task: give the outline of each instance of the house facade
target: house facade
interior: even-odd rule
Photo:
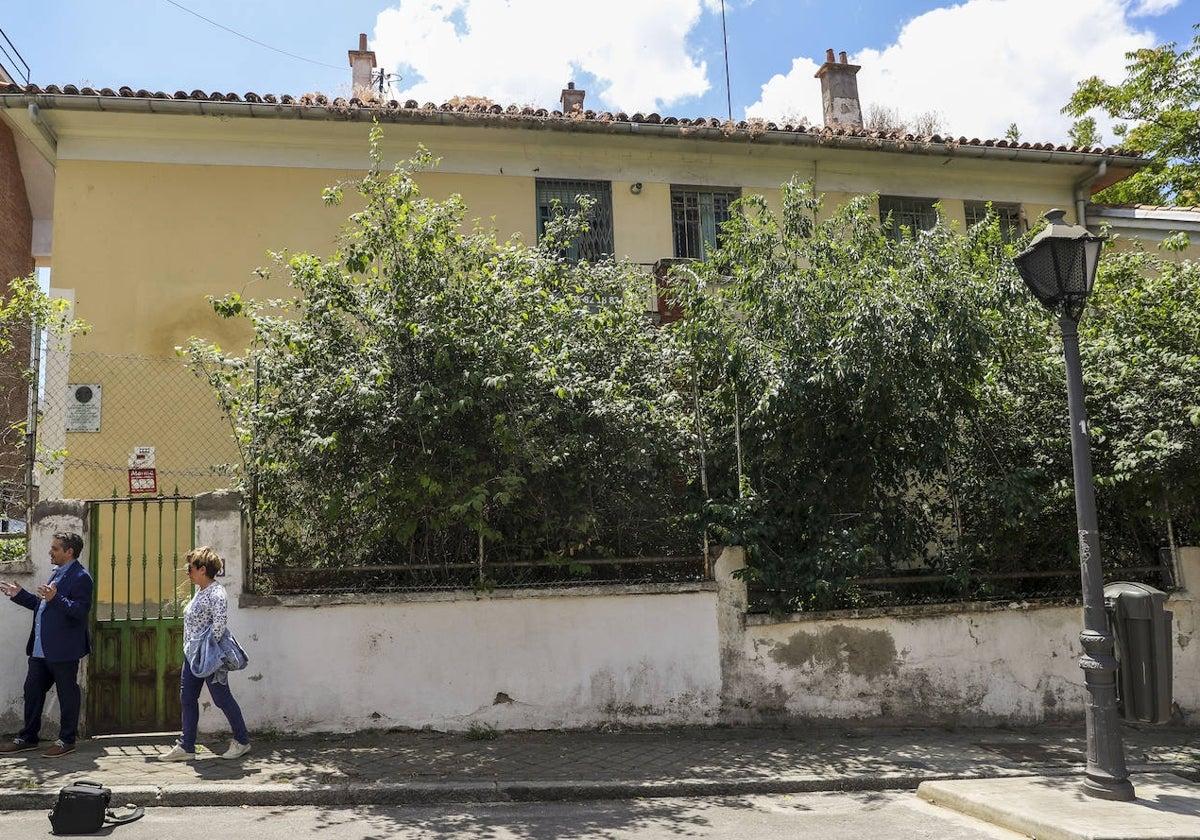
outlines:
[[[42,431],[47,446],[67,449],[66,462],[41,478],[43,498],[94,498],[123,493],[134,448],[152,446],[159,492],[197,493],[227,484],[220,467],[237,461],[227,425],[200,381],[184,371],[174,349],[195,334],[233,350],[248,337],[213,314],[206,297],[234,291],[263,299],[282,293],[281,280],[256,277],[254,268],[270,264],[269,250],[327,254],[349,211],[321,203],[323,188],[361,174],[368,165],[368,134],[374,121],[382,126],[385,163],[405,160],[423,145],[441,162],[417,178],[428,197],[463,196],[470,218],[501,236],[535,242],[554,198],[568,202],[582,192],[597,198],[590,238],[580,245],[580,257],[608,254],[646,266],[648,274],[663,259],[703,257],[733,199],[756,192],[778,207],[781,184],[791,178],[810,179],[830,210],[856,194],[879,193],[880,213],[912,228],[933,224],[935,202],[951,224],[963,226],[981,218],[990,202],[1014,232],[1026,231],[1047,208],[1062,207],[1079,219],[1091,194],[1142,167],[1144,158],[1125,150],[877,133],[863,130],[854,66],[829,51],[817,79],[825,94],[824,128],[590,111],[585,92],[568,84],[554,109],[380,101],[363,91],[363,99],[108,89],[9,84],[0,89],[0,116],[24,174],[37,261],[52,268],[52,288],[71,299],[92,330],[48,364]],[[358,79],[375,59],[362,42],[348,56]]]

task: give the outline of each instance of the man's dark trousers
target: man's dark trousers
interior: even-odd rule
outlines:
[[[21,740],[36,744],[41,726],[46,697],[50,688],[54,686],[59,701],[61,718],[59,737],[65,744],[72,744],[76,742],[80,712],[81,694],[77,679],[80,660],[56,661],[30,657],[24,689],[24,724],[19,736]]]

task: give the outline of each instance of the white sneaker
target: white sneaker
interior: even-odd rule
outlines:
[[[180,744],[176,744],[170,750],[159,755],[158,758],[161,761],[187,761],[195,759],[195,752],[187,752]]]
[[[251,747],[250,743],[242,744],[236,741],[236,739],[231,739],[229,749],[219,757],[223,759],[236,759],[240,758],[249,752]]]

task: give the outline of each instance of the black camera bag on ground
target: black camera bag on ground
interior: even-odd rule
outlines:
[[[112,794],[110,789],[90,780],[78,780],[67,786],[61,788],[55,805],[48,815],[55,835],[91,834],[99,831],[106,825],[118,825],[139,819],[145,814],[142,807],[134,807],[130,812],[118,816],[108,809]]]

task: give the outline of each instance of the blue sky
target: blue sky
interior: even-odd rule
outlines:
[[[348,51],[364,31],[385,70],[397,74],[390,95],[440,103],[456,95],[484,96],[500,103],[556,108],[559,92],[570,79],[587,92],[585,108],[723,118],[728,114],[720,0],[251,0],[8,0],[0,10],[0,26],[28,64],[33,82],[167,90],[349,95]],[[1094,73],[1115,82],[1123,76],[1126,51],[1171,41],[1187,43],[1200,16],[1195,0],[966,0],[957,4],[924,0],[724,0],[733,116],[821,123],[819,87],[813,75],[830,47],[863,67],[858,77],[864,110],[888,108],[904,121],[933,113],[946,134],[999,138],[1015,122],[1023,139],[1064,141],[1070,121],[1058,113],[1079,80]]]

